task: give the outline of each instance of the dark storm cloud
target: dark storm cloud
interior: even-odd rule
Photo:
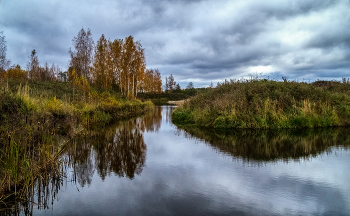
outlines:
[[[276,0],[268,1],[245,0],[229,1],[211,1],[207,0],[185,1],[176,0],[160,1],[123,0],[119,1],[51,1],[45,2],[37,0],[31,1],[4,0],[0,4],[0,29],[3,29],[8,43],[8,55],[14,63],[18,63],[24,66],[32,49],[37,49],[40,62],[56,63],[65,68],[69,60],[68,50],[72,39],[82,27],[91,29],[95,42],[102,34],[111,39],[122,38],[131,35],[141,42],[146,51],[146,60],[149,67],[158,67],[164,77],[172,73],[177,81],[183,84],[193,79],[197,85],[208,85],[212,80],[221,81],[226,78],[239,78],[254,72],[266,74],[281,73],[294,79],[306,77],[310,79],[336,79],[348,73],[350,52],[350,34],[347,27],[350,22],[350,5],[347,1],[289,0],[281,2]]]

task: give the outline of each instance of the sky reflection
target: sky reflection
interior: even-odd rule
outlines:
[[[80,161],[81,165],[76,173],[90,171],[87,175],[91,177],[85,184],[72,182],[66,182],[59,192],[50,209],[42,210],[34,210],[34,215],[193,215],[344,215],[350,215],[350,186],[348,182],[350,175],[348,168],[350,164],[350,152],[346,147],[336,146],[327,147],[324,151],[314,157],[303,157],[299,160],[290,160],[256,161],[252,160],[248,161],[241,155],[236,156],[231,153],[220,150],[220,146],[212,145],[207,141],[191,136],[184,137],[185,132],[179,133],[177,128],[166,117],[171,107],[164,107],[157,112],[153,122],[148,115],[148,124],[142,123],[142,119],[132,120],[139,129],[134,129],[129,131],[139,131],[142,135],[142,143],[146,144],[145,158],[141,173],[136,173],[131,179],[119,174],[114,169],[110,169],[109,175],[101,175],[97,164],[98,152],[92,144],[90,160]],[[121,126],[114,127],[114,131],[118,131],[125,126],[124,122]],[[153,125],[158,125],[148,130],[148,126],[140,127],[136,125]],[[339,139],[347,135],[337,131]],[[73,171],[75,163],[71,163],[69,170]],[[124,151],[131,151],[124,144]],[[102,139],[98,136],[102,144]]]

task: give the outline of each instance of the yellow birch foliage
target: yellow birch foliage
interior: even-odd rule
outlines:
[[[110,65],[111,62],[110,57],[109,47],[106,39],[104,35],[103,33],[100,39],[97,43],[95,49],[95,53],[93,67],[92,73],[93,77],[93,81],[96,86],[102,89],[108,89],[111,87],[112,83],[113,74],[111,71],[112,67]]]
[[[124,96],[131,97],[137,96],[137,92],[143,91],[160,93],[162,84],[161,77],[158,69],[154,70],[146,70],[146,64],[143,47],[139,41],[134,41],[134,37],[130,36],[126,37],[125,40],[120,39],[116,39],[113,41],[108,40],[107,41],[103,34],[96,45],[92,72],[93,82],[96,86],[102,89],[111,89],[112,86],[118,86],[121,92]]]

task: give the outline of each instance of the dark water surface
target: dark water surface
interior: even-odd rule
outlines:
[[[169,116],[173,107],[157,107],[155,112],[139,118],[115,124],[98,131],[92,131],[79,137],[69,145],[62,157],[66,177],[58,183],[51,183],[37,190],[35,199],[40,206],[33,206],[33,215],[350,215],[350,153],[349,148],[350,136],[349,129],[304,130],[299,132],[283,131],[240,131],[225,133],[206,131],[195,128],[179,129],[171,123]]]

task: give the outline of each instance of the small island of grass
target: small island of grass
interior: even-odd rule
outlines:
[[[182,125],[193,125],[210,128],[222,129],[245,128],[265,129],[272,128],[310,128],[340,126],[350,126],[350,85],[348,81],[343,78],[343,82],[329,81],[318,81],[311,83],[288,81],[281,82],[263,79],[263,80],[236,81],[224,82],[216,88],[211,89],[195,96],[179,107],[172,114],[172,120],[175,124]]]

